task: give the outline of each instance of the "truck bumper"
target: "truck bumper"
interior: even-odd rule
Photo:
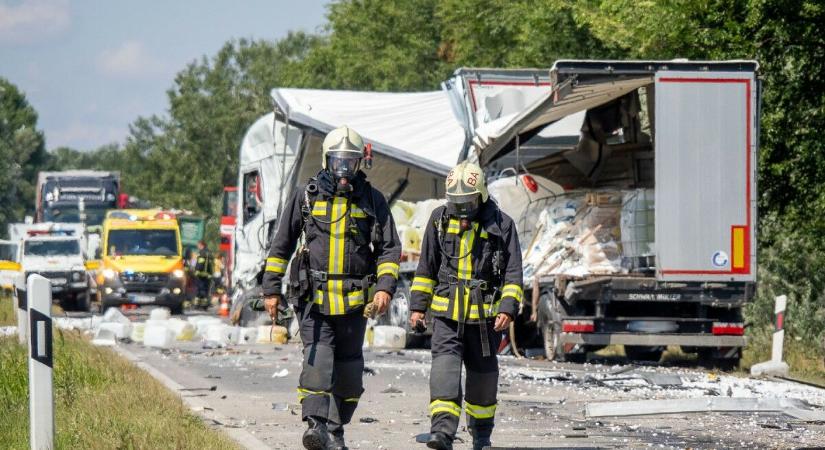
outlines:
[[[721,336],[706,334],[645,334],[613,333],[561,333],[560,338],[562,344],[574,344],[600,346],[617,345],[660,346],[675,345],[697,347],[743,347],[748,343],[745,336]]]

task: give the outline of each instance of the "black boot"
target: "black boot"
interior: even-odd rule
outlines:
[[[304,448],[308,450],[327,450],[329,443],[328,433],[325,421],[324,420],[311,416],[306,419],[308,427],[304,434],[303,433],[302,441]]]
[[[432,432],[429,439],[427,443],[427,447],[431,449],[440,450],[453,450],[452,442],[452,438],[446,434],[442,432]]]
[[[489,437],[473,437],[473,450],[483,450],[488,447],[492,447],[491,441]]]
[[[339,425],[334,428],[330,426],[328,432],[329,439],[329,443],[327,448],[330,450],[349,450],[345,443],[344,434],[344,427]]]

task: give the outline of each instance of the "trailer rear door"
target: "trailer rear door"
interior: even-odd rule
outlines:
[[[657,277],[662,280],[753,281],[756,273],[755,230],[756,215],[755,198],[755,162],[758,131],[757,102],[758,85],[753,72],[726,72],[658,71],[655,77],[655,117],[656,235]]]

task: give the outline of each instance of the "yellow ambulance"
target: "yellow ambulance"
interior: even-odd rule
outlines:
[[[110,307],[117,307],[123,305],[148,305],[169,307],[173,314],[182,314],[186,280],[178,221],[173,213],[157,209],[145,210],[124,209],[109,211],[103,224],[100,252],[100,266],[96,278],[101,312]]]

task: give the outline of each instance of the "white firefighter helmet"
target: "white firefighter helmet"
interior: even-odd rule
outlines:
[[[341,156],[360,159],[364,156],[365,148],[364,142],[361,136],[354,130],[347,126],[342,126],[333,130],[327,134],[322,144],[322,167],[327,170],[328,166],[328,159],[331,153]]]
[[[452,213],[458,216],[464,216],[471,215],[482,203],[486,202],[489,196],[487,191],[485,175],[480,167],[476,164],[468,161],[464,161],[451,170],[446,179],[446,193],[448,210]]]

